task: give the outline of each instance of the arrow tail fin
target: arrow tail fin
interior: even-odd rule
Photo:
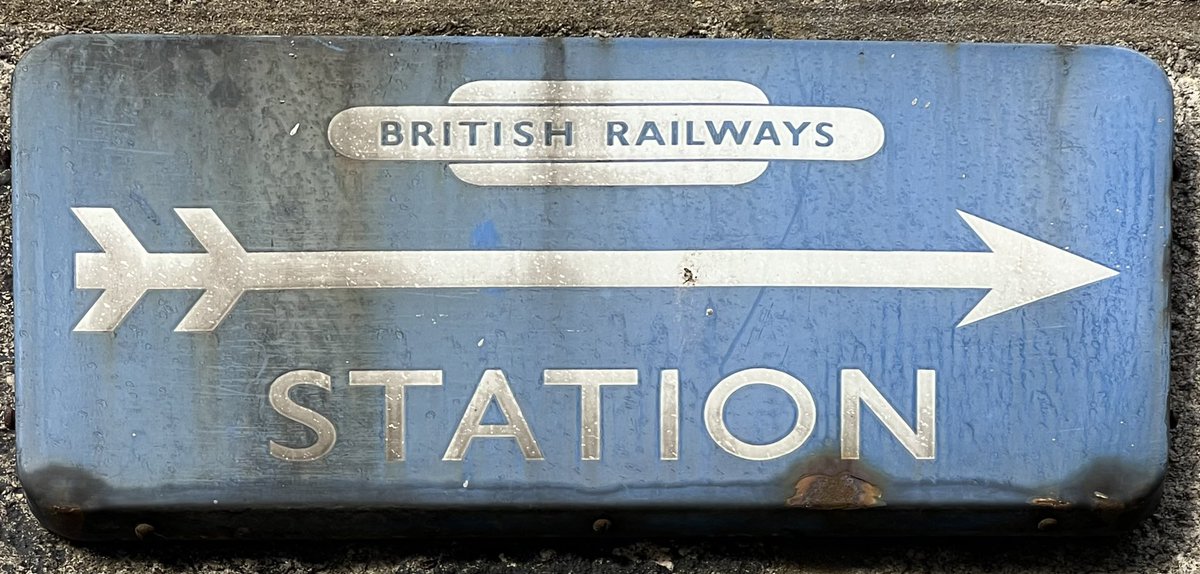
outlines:
[[[137,286],[137,281],[121,281],[143,267],[148,253],[113,208],[73,208],[72,212],[103,250],[103,253],[77,253],[75,259],[75,283],[77,289],[103,289],[101,295],[75,327],[74,331],[113,331],[144,295],[146,288]]]
[[[207,252],[218,257],[244,255],[245,251],[227,227],[212,209],[206,208],[175,208],[177,215],[196,238]]]
[[[207,332],[215,330],[236,304],[240,298],[242,291],[233,289],[210,289],[205,292],[190,309],[175,329],[176,332]]]
[[[245,258],[245,250],[216,213],[209,208],[178,208],[174,211],[208,253],[212,263],[211,269],[215,277],[222,277],[226,282],[237,275],[237,268]],[[236,304],[242,295],[242,289],[213,281],[211,286],[202,295],[175,328],[175,332],[207,332],[215,330]]]
[[[114,209],[110,208],[72,208],[73,213],[103,250],[103,255],[130,263],[145,257],[148,253]],[[107,288],[78,285],[79,278],[77,277],[77,288]],[[98,255],[96,254],[77,254],[77,262],[80,256]],[[85,280],[93,278],[89,276]]]
[[[208,253],[204,255],[171,254],[151,256],[114,209],[84,207],[71,209],[102,249],[103,253],[76,253],[76,289],[102,289],[103,293],[76,326],[75,331],[113,331],[149,289],[183,289],[206,288],[205,292],[175,329],[182,332],[211,331],[220,323],[240,298],[241,289],[220,283],[236,275],[236,268],[243,260],[246,252],[213,210],[205,208],[183,208],[174,210]],[[204,257],[204,281],[198,283],[183,280],[196,272],[196,257]],[[182,275],[176,273],[172,279],[164,279],[164,273],[184,268],[189,273]]]
[[[104,291],[76,325],[73,330],[77,332],[105,332],[114,331],[143,296],[144,291],[110,289]]]

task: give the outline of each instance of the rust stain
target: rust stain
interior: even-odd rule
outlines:
[[[1043,497],[1034,497],[1028,501],[1032,505],[1050,508],[1059,509],[1069,508],[1073,505],[1071,502],[1052,496],[1047,496]]]
[[[139,523],[134,530],[135,535],[139,540],[143,540],[150,536],[154,533],[155,529],[152,525],[145,523]]]
[[[1100,491],[1094,491],[1092,504],[1099,510],[1104,511],[1120,511],[1124,510],[1126,505],[1123,501],[1114,499],[1108,495]]]
[[[874,484],[845,472],[835,474],[809,474],[801,477],[796,483],[794,495],[785,502],[788,507],[828,510],[859,509],[885,506],[882,490]]]
[[[75,506],[59,505],[53,505],[49,507],[49,512],[54,522],[58,525],[62,532],[68,535],[82,533],[84,529],[85,516],[81,508]]]

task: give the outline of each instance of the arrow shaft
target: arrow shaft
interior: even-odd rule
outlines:
[[[263,290],[353,288],[416,288],[639,287],[644,288],[699,287],[873,287],[896,288],[989,288],[992,252],[839,251],[797,250],[607,251],[472,251],[395,251],[259,252],[223,257],[221,253],[151,253],[141,258],[141,270],[129,269],[131,275],[145,278],[137,282],[148,289],[208,289],[217,286],[230,289]],[[101,288],[100,280],[93,284],[85,279],[101,276],[116,264],[108,254],[79,254],[79,288]]]

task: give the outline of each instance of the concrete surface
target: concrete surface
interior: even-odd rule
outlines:
[[[1174,85],[1177,111],[1174,174],[1172,449],[1164,499],[1157,513],[1132,534],[1109,540],[981,540],[873,539],[584,541],[494,540],[295,544],[71,545],[43,531],[29,513],[13,468],[14,440],[10,431],[0,429],[0,573],[43,573],[191,572],[196,573],[599,572],[1200,572],[1200,390],[1197,386],[1200,356],[1200,232],[1200,204],[1200,2],[1147,0],[1069,1],[686,0],[328,0],[301,2],[278,0],[0,0],[0,291],[0,411],[12,407],[12,351],[10,249],[9,124],[10,77],[18,57],[39,40],[60,33],[131,32],[395,35],[406,34],[464,34],[751,37],[1118,44],[1147,53],[1163,66]]]

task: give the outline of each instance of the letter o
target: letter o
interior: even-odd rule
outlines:
[[[717,445],[730,454],[747,460],[762,461],[774,459],[789,454],[803,445],[811,434],[816,420],[816,407],[810,392],[799,379],[778,370],[763,368],[752,368],[736,372],[724,378],[711,391],[705,403],[705,425],[710,436]],[[766,444],[754,444],[743,441],[734,436],[725,425],[724,410],[728,401],[734,393],[743,388],[755,384],[769,385],[782,390],[790,396],[797,409],[796,424],[788,434],[777,441]]]

